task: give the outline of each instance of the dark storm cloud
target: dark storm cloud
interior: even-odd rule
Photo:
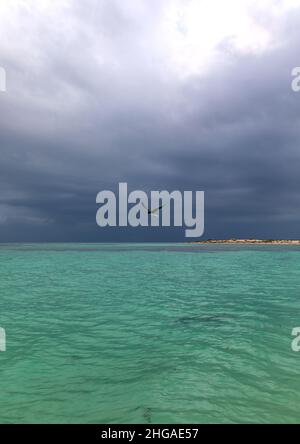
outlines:
[[[183,230],[128,230],[124,232],[98,229],[95,222],[97,192],[103,189],[116,189],[117,182],[126,181],[132,189],[194,189],[206,191],[206,237],[299,237],[300,206],[299,143],[300,96],[291,91],[291,69],[299,64],[299,10],[288,12],[275,21],[277,43],[260,52],[240,52],[225,38],[216,49],[219,61],[203,72],[180,77],[166,58],[166,50],[155,31],[163,8],[161,2],[151,2],[151,8],[144,2],[135,3],[129,11],[119,2],[88,2],[90,7],[83,7],[83,2],[72,1],[57,13],[50,8],[47,12],[31,7],[19,7],[9,13],[15,18],[5,26],[6,39],[0,38],[0,65],[5,67],[8,77],[8,92],[0,95],[0,140],[1,152],[0,175],[0,241],[62,240],[184,240]],[[23,41],[9,40],[19,25]]]

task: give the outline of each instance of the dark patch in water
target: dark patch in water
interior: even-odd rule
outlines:
[[[205,323],[203,324],[212,323],[221,323],[225,322],[229,320],[229,318],[214,316],[184,316],[186,317],[182,317],[177,320],[178,323],[184,325],[194,323]]]
[[[152,423],[152,416],[151,409],[149,408],[145,408],[144,410],[143,417],[149,425],[150,424]]]

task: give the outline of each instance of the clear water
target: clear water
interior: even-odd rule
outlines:
[[[0,354],[0,423],[7,423],[233,423],[300,422],[300,355],[291,351],[292,328],[300,325],[300,249],[296,247],[169,245],[135,245],[45,244],[19,245],[0,245],[0,326],[7,330],[7,351]]]

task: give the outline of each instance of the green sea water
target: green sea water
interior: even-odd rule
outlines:
[[[0,423],[249,423],[300,422],[300,354],[291,350],[292,329],[300,325],[300,248],[279,246],[221,246],[154,244],[1,244],[0,249],[0,326],[6,330],[7,351],[0,353]]]

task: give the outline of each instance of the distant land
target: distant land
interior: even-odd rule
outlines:
[[[194,242],[192,243],[201,244],[260,244],[265,245],[269,244],[280,245],[300,245],[300,240],[285,240],[279,239],[281,240],[273,239],[264,240],[260,239],[237,239],[231,238],[233,239],[218,240],[214,239],[210,239],[205,241],[200,241]]]

